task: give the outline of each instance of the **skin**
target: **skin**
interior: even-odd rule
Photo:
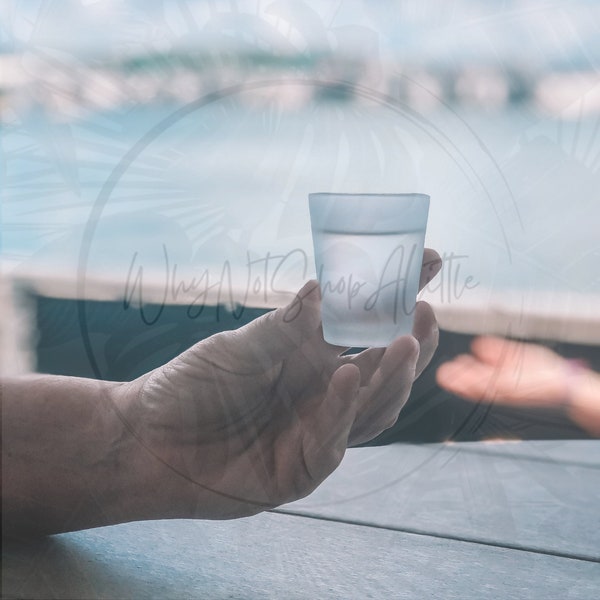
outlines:
[[[472,401],[493,402],[509,406],[540,407],[563,407],[569,417],[590,434],[600,437],[600,376],[591,370],[563,358],[549,349],[539,345],[523,343],[490,336],[482,336],[473,340],[470,354],[460,355],[440,366],[435,374],[438,384],[449,391]]]
[[[346,349],[330,345],[323,340],[320,322],[320,297],[317,283],[308,282],[288,306],[271,312],[237,330],[220,333],[198,343],[168,363],[135,380],[122,383],[43,375],[2,380],[3,440],[3,533],[14,536],[48,534],[137,520],[172,518],[226,519],[252,515],[310,494],[339,464],[347,447],[373,438],[395,422],[408,397],[413,381],[429,362],[437,346],[438,329],[431,307],[422,301],[417,305],[413,335],[400,337],[386,348],[371,348],[353,356],[341,356]],[[422,288],[438,271],[441,263],[436,252],[427,250],[420,279]]]

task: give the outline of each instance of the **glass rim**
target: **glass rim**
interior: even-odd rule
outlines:
[[[316,197],[346,197],[350,198],[365,197],[379,197],[383,198],[406,197],[414,197],[426,199],[430,199],[430,195],[424,193],[418,192],[381,193],[360,192],[356,193],[348,192],[309,192],[309,198]]]

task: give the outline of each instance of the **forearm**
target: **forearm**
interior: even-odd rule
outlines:
[[[19,378],[10,378],[0,381],[2,400],[2,448],[3,470],[2,493],[3,530],[5,534],[46,534],[123,522],[135,517],[136,505],[135,496],[141,492],[140,480],[136,480],[136,452],[132,437],[118,411],[125,384],[67,377],[37,375]]]
[[[600,375],[592,370],[586,369],[580,369],[573,373],[570,373],[568,385],[569,393],[569,400],[567,406],[567,410],[570,418],[581,427],[589,433],[600,438]]]

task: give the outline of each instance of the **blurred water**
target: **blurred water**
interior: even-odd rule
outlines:
[[[36,269],[76,276],[83,243],[86,273],[124,280],[139,267],[162,277],[176,268],[181,281],[204,274],[218,279],[226,264],[227,274],[246,282],[257,269],[276,269],[281,286],[292,288],[314,272],[307,199],[308,192],[426,192],[432,199],[426,244],[456,258],[464,276],[491,288],[519,287],[599,292],[600,132],[598,119],[561,120],[523,111],[457,113],[447,107],[424,115],[398,105],[381,105],[376,99],[364,98],[354,105],[315,101],[293,111],[261,89],[184,107],[161,105],[87,115],[73,122],[59,123],[42,114],[28,115],[0,131],[4,168],[2,191],[2,257],[19,270]]]

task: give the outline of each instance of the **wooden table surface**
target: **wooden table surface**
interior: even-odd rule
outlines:
[[[340,468],[311,497],[256,517],[225,522],[178,520],[134,523],[55,536],[36,542],[3,544],[3,598],[158,598],[256,599],[271,598],[461,598],[573,598],[590,600],[600,596],[600,441],[546,441],[534,442],[397,445],[349,450]]]

